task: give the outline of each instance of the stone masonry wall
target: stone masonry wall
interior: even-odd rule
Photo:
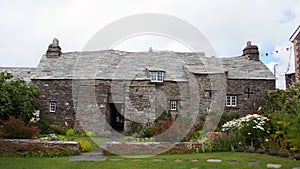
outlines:
[[[259,103],[261,102],[261,98],[266,91],[269,90],[275,90],[275,80],[238,80],[234,79],[234,80],[229,79],[228,81],[227,90],[227,95],[230,95],[237,96],[237,107],[226,107],[225,110],[227,112],[237,112],[242,114],[246,114],[251,111],[258,109]],[[248,89],[250,89],[250,93],[249,91]],[[249,92],[249,96],[248,98],[248,94]]]
[[[121,112],[125,118],[125,130],[128,129],[129,120],[131,120],[143,123],[152,122],[161,114],[163,110],[170,110],[170,100],[178,100],[178,104],[177,111],[170,111],[173,115],[180,113],[188,115],[190,106],[199,106],[199,117],[212,108],[219,105],[225,106],[225,98],[220,96],[233,95],[237,96],[237,107],[225,107],[225,112],[237,112],[244,114],[257,108],[260,98],[265,91],[275,89],[275,80],[238,80],[226,79],[227,87],[223,87],[227,93],[218,93],[212,84],[222,83],[211,79],[220,79],[219,77],[213,78],[207,75],[197,75],[196,80],[199,86],[191,86],[186,82],[178,83],[174,82],[152,83],[149,81],[133,81],[129,82],[105,80],[80,81],[64,80],[32,80],[41,89],[40,104],[41,118],[45,117],[53,119],[59,124],[63,126],[67,124],[72,125],[76,128],[83,128],[86,130],[93,131],[100,135],[110,133],[111,128],[107,122],[109,122],[109,103],[123,103],[124,107]],[[57,105],[56,113],[49,113],[49,101],[55,101]],[[193,97],[193,93],[198,93],[192,90],[199,90],[199,103],[192,103]],[[212,98],[216,95],[217,98],[221,98],[216,104],[212,104]],[[72,90],[72,82],[74,86]]]
[[[47,118],[52,119],[60,125],[65,126],[66,124],[72,126],[74,123],[74,117],[75,111],[72,99],[72,81],[70,80],[32,80],[32,82],[38,86],[41,92],[41,94],[39,98],[40,112],[40,117],[43,118]],[[57,106],[56,107],[56,112],[50,112],[49,109],[49,102],[52,102],[50,101],[55,101]]]

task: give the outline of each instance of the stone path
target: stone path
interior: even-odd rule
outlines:
[[[107,160],[106,156],[103,156],[102,149],[103,148],[99,148],[94,151],[95,152],[83,153],[79,156],[75,156],[71,157],[69,161],[105,161]],[[283,166],[280,164],[270,164],[270,163],[265,166],[268,168],[280,168]],[[209,163],[220,163],[223,161],[220,159],[207,159],[209,160],[205,160]],[[249,161],[245,163],[249,165],[259,165],[259,162],[257,161]],[[153,162],[163,162],[167,160],[159,158],[155,158],[154,157]],[[123,158],[119,158],[115,157],[117,158],[111,158],[108,160],[113,161],[121,161],[125,159]],[[228,164],[232,164],[233,165],[238,164],[241,162],[235,161],[229,161]],[[180,159],[177,159],[172,162],[178,163],[182,163],[184,161]],[[143,159],[137,158],[131,160],[135,162],[142,161],[143,161]],[[200,161],[196,159],[192,159],[191,162],[193,162],[195,163]],[[300,169],[300,167],[295,167],[291,169]]]

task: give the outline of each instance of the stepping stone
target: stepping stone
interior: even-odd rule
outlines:
[[[208,159],[207,162],[219,163],[223,160],[218,159]]]
[[[106,159],[106,157],[104,156],[74,156],[72,157],[71,157],[69,161],[105,161]]]
[[[115,158],[111,158],[110,161],[121,161],[125,159]]]
[[[294,169],[300,169],[300,167],[293,167],[295,168],[291,168]]]
[[[231,164],[238,164],[240,162],[234,161],[231,161],[227,163]]]
[[[173,162],[181,163],[183,161],[178,159]]]
[[[153,159],[153,161],[157,162],[166,161],[164,159]]]
[[[251,161],[253,162],[247,162],[247,164],[252,165],[259,165],[259,162],[255,161]]]
[[[193,159],[195,160],[191,160],[191,162],[198,162],[200,160]]]
[[[277,164],[267,164],[267,168],[281,168],[282,166],[283,165]]]

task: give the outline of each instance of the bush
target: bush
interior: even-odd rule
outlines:
[[[126,134],[130,136],[131,135],[135,133],[140,133],[143,129],[143,127],[141,123],[133,122],[135,121],[130,121],[129,124],[128,129],[129,127],[129,132],[128,130]]]
[[[69,136],[74,136],[74,132],[75,134],[74,129],[69,129],[66,131],[66,135]]]
[[[17,139],[29,139],[39,134],[39,132],[38,127],[35,126],[31,123],[26,124],[22,119],[17,119],[13,116],[9,116],[9,120],[7,121],[1,121],[3,125],[3,126],[1,129],[1,136],[2,138]]]
[[[90,142],[86,140],[84,140],[78,139],[80,140],[76,140],[79,142],[80,146],[82,152],[88,152],[92,150],[92,148]]]
[[[240,140],[242,145],[247,146],[251,146],[255,148],[260,148],[267,138],[268,139],[270,136],[270,125],[271,127],[270,121],[267,117],[257,114],[248,114],[247,116],[239,118],[240,119],[235,119],[226,123],[222,126],[222,131],[225,131],[236,135],[237,139]]]
[[[287,152],[280,152],[279,151],[278,156],[287,158],[288,156],[289,158],[289,153]]]
[[[269,150],[267,154],[274,156],[275,156],[279,153],[278,152],[274,150],[270,150],[270,152]]]
[[[41,135],[42,134],[50,134],[48,131],[52,123],[52,120],[46,118],[42,118],[37,122],[34,124],[37,125],[39,127]]]
[[[296,160],[300,160],[300,153],[298,153],[294,155],[294,159]]]

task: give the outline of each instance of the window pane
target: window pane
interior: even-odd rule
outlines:
[[[173,110],[177,110],[177,101],[173,100],[174,101],[170,101],[170,109]]]
[[[54,102],[50,102],[49,105],[49,112],[55,112],[56,110],[56,103]]]

